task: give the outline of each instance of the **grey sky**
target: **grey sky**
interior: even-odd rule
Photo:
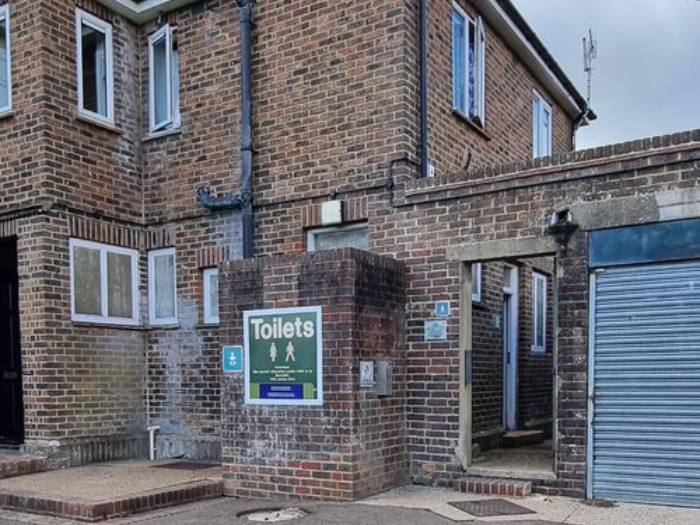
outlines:
[[[700,1],[694,0],[512,0],[516,6],[582,94],[586,96],[586,78],[583,72],[582,41],[591,27],[599,46],[593,79],[592,106],[598,115],[598,120],[578,133],[577,145],[579,149],[684,130],[700,128]]]

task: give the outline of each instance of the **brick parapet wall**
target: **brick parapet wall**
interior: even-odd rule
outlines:
[[[404,270],[401,263],[352,249],[308,255],[288,255],[229,263],[223,265],[221,302],[226,338],[231,342],[242,341],[242,314],[245,310],[319,305],[323,307],[323,357],[324,403],[322,407],[245,406],[242,376],[226,375],[222,382],[224,487],[227,494],[245,497],[307,497],[330,500],[352,500],[404,483],[406,474],[404,349],[402,342],[404,307]],[[379,398],[375,392],[360,391],[358,373],[360,359],[376,359],[381,356],[394,363],[395,379],[393,396]]]

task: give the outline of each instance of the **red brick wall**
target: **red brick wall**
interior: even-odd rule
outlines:
[[[243,377],[239,374],[225,374],[222,383],[224,488],[227,495],[270,498],[303,497],[331,500],[353,500],[402,484],[406,481],[407,463],[405,436],[405,369],[403,340],[405,284],[403,264],[367,253],[347,250],[305,255],[292,255],[235,262],[224,265],[221,298],[223,321],[228,342],[242,342],[242,314],[245,310],[319,305],[323,307],[323,362],[324,402],[323,407],[245,406]],[[378,397],[376,392],[359,390],[359,360],[387,358],[394,366],[394,392],[390,397]]]

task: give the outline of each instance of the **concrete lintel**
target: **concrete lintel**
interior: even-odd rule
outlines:
[[[557,245],[553,238],[548,236],[534,237],[498,240],[465,245],[454,246],[447,249],[447,259],[451,261],[472,262],[480,262],[518,257],[530,257],[552,255],[557,252]]]
[[[569,207],[574,220],[582,230],[594,230],[657,222],[659,221],[659,211],[654,194],[647,194],[617,198],[602,201],[575,204]]]

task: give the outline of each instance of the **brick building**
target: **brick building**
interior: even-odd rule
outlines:
[[[6,296],[12,298],[4,313],[3,400],[0,440],[49,455],[55,466],[147,455],[147,428],[157,427],[157,456],[223,460],[228,494],[263,496],[274,494],[350,499],[409,480],[446,485],[475,470],[473,443],[484,451],[499,446],[505,429],[539,429],[552,436],[550,471],[537,479],[543,489],[579,496],[592,489],[587,434],[588,231],[661,220],[634,207],[643,195],[691,188],[697,177],[697,134],[573,154],[575,129],[596,117],[508,0],[341,2],[130,0],[0,0],[0,72],[0,179],[4,190],[0,218]],[[240,342],[242,311],[312,303],[325,305],[326,349],[323,373],[329,397],[326,406],[300,409],[247,408],[241,396],[241,377],[221,376],[221,345]],[[584,202],[628,199],[613,220],[594,222],[594,205],[579,207],[573,218],[580,227],[565,250],[544,233],[551,215]],[[390,398],[355,389],[359,360],[380,358],[393,362],[396,388]],[[305,254],[345,246],[362,248],[372,255],[343,250],[329,254]],[[338,288],[315,283],[311,274],[337,280]],[[309,439],[320,424],[329,438]],[[670,205],[676,219],[695,217]],[[438,302],[448,303],[448,313],[435,316]]]

